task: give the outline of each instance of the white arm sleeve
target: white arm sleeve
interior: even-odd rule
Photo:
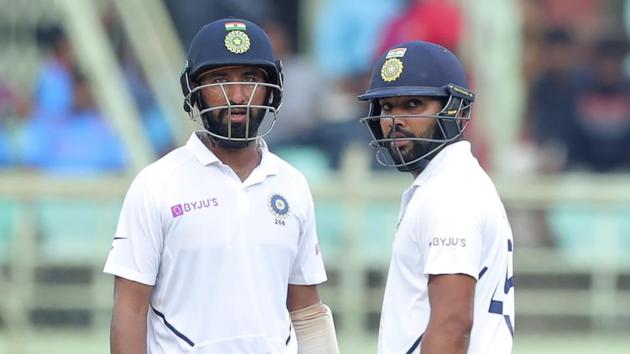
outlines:
[[[314,205],[310,189],[306,186],[307,199],[305,211],[301,216],[301,232],[299,238],[298,253],[293,265],[289,280],[289,284],[302,285],[311,285],[323,283],[327,280],[322,256],[320,251],[316,229],[316,223],[314,209]]]
[[[423,252],[424,267],[425,273],[434,275],[445,274],[466,274],[477,279],[482,257],[482,240],[483,211],[476,206],[464,200],[440,200],[428,211],[422,221],[422,225],[417,225],[423,230],[418,234],[423,236],[417,242],[423,247],[419,247]]]
[[[298,354],[339,354],[335,329],[331,310],[325,304],[317,303],[316,304],[291,312],[291,318],[296,333],[298,345]]]
[[[147,183],[149,179],[144,169],[136,178],[131,185],[124,200],[112,246],[104,268],[104,272],[148,285],[154,285],[159,267],[163,240],[161,220],[155,199]]]

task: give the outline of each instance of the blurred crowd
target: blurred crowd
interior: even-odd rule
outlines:
[[[525,64],[529,86],[529,108],[526,119],[528,139],[539,148],[541,159],[540,172],[549,173],[565,171],[630,172],[630,70],[628,32],[628,19],[624,22],[623,2],[586,0],[573,1],[539,1],[530,3],[526,26],[526,52],[530,53]]]
[[[101,173],[115,173],[124,171],[129,161],[127,150],[120,136],[103,114],[94,97],[89,83],[90,73],[84,72],[74,52],[73,47],[61,23],[45,23],[32,28],[32,40],[36,42],[41,58],[34,83],[12,87],[0,79],[0,168],[16,168],[56,175],[93,175]],[[128,89],[142,116],[144,127],[156,152],[162,154],[168,152],[174,145],[165,120],[155,102],[138,65],[132,55],[120,25],[109,10],[102,13],[102,21],[119,61]]]
[[[355,99],[366,88],[373,60],[386,48],[403,41],[417,39],[436,42],[458,53],[462,45],[466,15],[455,0],[321,0],[315,9],[303,8],[313,2],[282,0],[219,1],[164,0],[185,48],[194,33],[204,23],[225,16],[245,17],[259,23],[267,30],[284,65],[285,79],[284,101],[278,122],[267,139],[271,147],[280,150],[301,147],[312,148],[323,155],[330,169],[338,168],[344,149],[351,143],[368,144],[369,132],[357,121],[369,108]],[[630,68],[628,34],[630,1],[564,0],[521,0],[524,45],[523,70],[528,90],[528,108],[525,114],[520,144],[535,146],[538,158],[535,172],[552,173],[573,170],[601,172],[630,171]],[[20,168],[55,173],[87,174],[124,171],[129,159],[125,145],[99,107],[90,90],[90,73],[82,71],[63,27],[59,24],[33,27],[32,39],[39,44],[40,62],[36,81],[32,85],[12,86],[0,75],[0,168]],[[104,11],[102,20],[126,78],[129,92],[141,113],[144,126],[157,155],[163,155],[175,146],[167,124],[144,78],[114,11]]]

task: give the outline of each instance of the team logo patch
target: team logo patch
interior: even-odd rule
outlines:
[[[225,38],[224,42],[227,49],[231,52],[235,54],[242,54],[248,51],[250,47],[251,42],[249,36],[244,32],[240,30],[233,30],[228,32]]]
[[[399,78],[402,73],[403,69],[403,63],[400,59],[396,58],[388,58],[384,63],[381,69],[381,76],[384,81],[389,82],[394,81]]]
[[[269,199],[269,208],[271,212],[277,220],[282,220],[288,217],[290,208],[286,198],[279,194],[273,194]]]

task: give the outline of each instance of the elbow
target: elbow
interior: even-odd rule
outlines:
[[[455,334],[459,336],[457,337],[463,338],[467,341],[469,340],[473,325],[473,320],[471,316],[470,318],[462,319],[458,321],[456,325],[453,326],[453,330]]]
[[[460,340],[468,341],[469,340],[473,325],[473,318],[472,314],[455,313],[440,319],[435,324],[436,329],[441,333],[449,334],[453,339]]]
[[[453,332],[463,336],[469,337],[472,330],[474,320],[473,319],[473,314],[471,313],[462,312],[451,315],[447,324]]]

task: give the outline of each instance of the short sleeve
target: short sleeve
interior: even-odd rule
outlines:
[[[424,213],[421,222],[418,242],[423,254],[424,270],[425,274],[437,275],[442,274],[467,274],[477,280],[482,257],[482,224],[483,212],[480,208],[464,201],[455,198],[438,200],[431,208]]]
[[[300,285],[313,285],[325,282],[327,279],[316,231],[316,222],[314,210],[314,206],[310,190],[306,186],[306,193],[307,197],[304,214],[302,215],[301,226],[301,231],[298,243],[298,250],[289,279],[289,284]]]
[[[154,285],[159,268],[163,238],[159,209],[147,183],[148,178],[144,169],[132,183],[124,200],[112,246],[104,268],[104,272],[148,285]]]

